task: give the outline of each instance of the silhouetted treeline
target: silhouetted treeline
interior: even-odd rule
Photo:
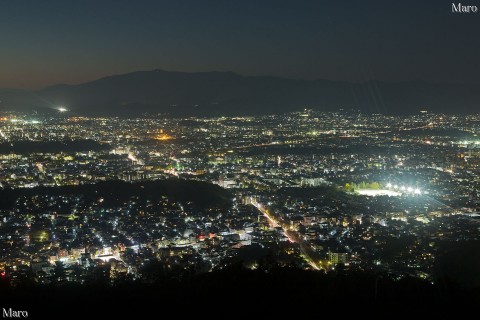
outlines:
[[[101,144],[93,140],[86,139],[88,140],[75,140],[53,141],[22,141],[11,143],[0,143],[0,154],[5,154],[14,153],[19,154],[42,153],[51,153],[70,152],[93,151],[109,150],[112,147],[108,144]]]
[[[477,137],[474,134],[470,132],[457,129],[448,128],[450,129],[442,128],[430,128],[428,129],[417,129],[402,131],[401,134],[411,136],[424,136],[429,137],[433,136],[448,137],[453,137],[463,139],[473,139]]]
[[[79,196],[86,202],[92,202],[102,198],[101,206],[105,207],[109,207],[121,205],[133,197],[137,197],[137,201],[144,201],[148,200],[157,201],[160,197],[165,196],[170,200],[184,203],[188,202],[192,202],[199,207],[222,207],[230,204],[232,198],[231,193],[218,186],[204,182],[191,180],[173,180],[160,180],[131,183],[118,180],[102,182],[77,186],[43,187],[16,189],[10,189],[0,190],[0,209],[9,209],[13,208],[17,199],[21,197],[30,197],[47,195],[50,196]]]

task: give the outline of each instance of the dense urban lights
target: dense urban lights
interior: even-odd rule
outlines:
[[[18,192],[11,204],[0,208],[0,222],[6,232],[0,240],[6,250],[0,251],[0,268],[9,276],[21,276],[18,271],[29,267],[37,283],[49,283],[55,276],[55,267],[60,261],[68,272],[65,281],[82,282],[94,269],[110,266],[109,280],[113,282],[122,274],[141,279],[142,267],[149,261],[157,261],[183,269],[193,265],[206,271],[225,267],[239,250],[258,246],[273,251],[281,263],[290,263],[301,268],[333,270],[339,263],[352,270],[370,270],[373,265],[399,278],[409,276],[433,281],[433,268],[437,251],[436,242],[475,238],[479,228],[474,220],[478,205],[480,149],[474,144],[459,148],[452,131],[464,132],[465,127],[478,132],[480,117],[471,116],[438,122],[436,114],[424,113],[414,116],[392,117],[354,113],[323,113],[311,111],[253,118],[129,118],[42,116],[38,114],[0,113],[0,118],[13,120],[0,122],[0,192]],[[402,248],[394,262],[382,258],[389,242],[407,242],[410,235],[423,240],[419,245]],[[71,191],[70,186],[81,188],[79,192]],[[202,194],[214,185],[218,188]],[[426,145],[426,137],[433,142]]]

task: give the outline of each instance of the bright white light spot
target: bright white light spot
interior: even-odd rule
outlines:
[[[402,194],[400,193],[392,190],[384,189],[375,190],[371,189],[360,189],[356,191],[361,195],[372,196],[399,196]]]
[[[415,194],[420,194],[421,193],[420,189],[416,188],[418,189],[415,189],[414,193],[415,191]]]
[[[58,110],[60,112],[64,112],[69,111],[67,109],[63,107],[59,107]]]
[[[398,189],[398,185],[394,185],[394,189]]]
[[[408,187],[407,191],[409,192],[413,192],[413,188],[412,187]]]
[[[406,189],[405,185],[404,187],[403,185],[401,188],[402,191],[405,191]]]
[[[387,188],[391,188],[392,186],[391,182],[390,184],[389,182],[387,185]]]

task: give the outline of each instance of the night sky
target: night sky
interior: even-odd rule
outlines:
[[[232,71],[246,75],[273,75],[303,79],[326,79],[356,81],[375,79],[394,81],[418,79],[430,81],[456,83],[480,83],[480,14],[451,14],[451,1],[438,0],[426,1],[298,1],[246,1],[172,1],[46,1],[0,0],[0,87],[38,88],[57,83],[79,83],[108,75],[140,70],[160,69],[182,71]],[[480,5],[480,0],[464,0],[463,4]]]

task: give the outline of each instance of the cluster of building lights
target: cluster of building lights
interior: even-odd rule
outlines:
[[[392,189],[415,194],[419,195],[423,193],[422,192],[419,188],[414,188],[410,186],[406,186],[402,185],[402,186],[395,184],[388,183],[387,186],[388,189]]]
[[[480,140],[467,140],[463,141],[459,141],[461,142],[458,144],[465,145],[469,145],[473,144],[478,145],[480,144]]]

